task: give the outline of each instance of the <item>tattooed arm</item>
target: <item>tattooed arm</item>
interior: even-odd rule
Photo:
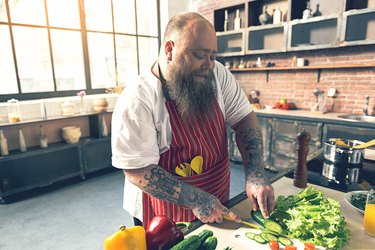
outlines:
[[[200,189],[186,183],[180,180],[159,166],[155,165],[151,165],[145,168],[133,170],[124,170],[128,180],[150,195],[156,198],[181,205],[191,208],[195,216],[204,223],[211,222],[216,222],[221,223],[223,219],[222,216],[224,214],[239,222],[239,217],[222,205],[216,197]]]
[[[270,213],[274,208],[275,204],[273,188],[266,177],[264,172],[263,149],[263,144],[261,130],[254,111],[252,112],[233,127],[236,137],[236,142],[242,156],[246,178],[246,193],[253,205],[253,209],[256,210],[260,209],[265,217],[268,218]]]

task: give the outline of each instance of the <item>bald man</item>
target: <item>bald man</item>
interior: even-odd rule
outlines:
[[[125,174],[124,197],[124,208],[140,223],[147,227],[151,219],[156,215],[165,215],[176,221],[191,221],[197,218],[204,223],[222,223],[224,214],[239,222],[239,217],[222,204],[229,199],[230,171],[226,130],[226,125],[232,127],[236,134],[236,141],[243,159],[246,182],[245,191],[255,210],[260,209],[266,218],[275,206],[273,189],[264,174],[263,149],[261,131],[254,112],[234,76],[215,59],[217,52],[217,41],[215,31],[211,23],[198,14],[189,12],[174,16],[167,25],[158,60],[152,65],[148,74],[139,77],[138,81],[129,83],[117,101],[112,118],[112,163],[114,167],[123,169]],[[196,156],[203,156],[202,174],[193,172],[184,178],[175,173],[176,166],[190,161]]]

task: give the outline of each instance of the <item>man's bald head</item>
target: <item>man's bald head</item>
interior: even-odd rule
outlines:
[[[174,38],[179,37],[175,42],[179,42],[180,39],[184,40],[184,38],[190,34],[197,32],[197,29],[202,28],[211,29],[214,33],[214,28],[210,22],[202,16],[197,13],[193,12],[189,12],[185,13],[179,14],[171,18],[167,25],[163,39],[163,43],[169,40],[173,37]]]

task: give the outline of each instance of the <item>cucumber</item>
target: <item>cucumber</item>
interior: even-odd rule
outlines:
[[[275,232],[279,234],[282,234],[283,233],[283,229],[281,225],[276,222],[272,220],[268,219],[264,224],[264,226],[267,230]]]
[[[218,237],[213,236],[209,236],[204,242],[202,246],[203,249],[206,250],[215,250],[218,243],[217,238]]]
[[[264,236],[269,240],[267,241],[272,241],[272,240],[276,241],[279,239],[277,237],[272,234],[268,233],[264,233],[264,232],[262,233],[266,235]]]
[[[253,237],[257,234],[250,232],[246,232],[245,235],[246,237],[253,240]]]
[[[288,246],[292,246],[293,244],[293,242],[289,239],[285,237],[278,237],[278,242],[285,246],[290,245]]]
[[[266,239],[265,241],[262,236],[260,234],[256,234],[255,236],[254,234],[253,240],[254,240],[259,243],[261,244],[265,244],[266,243]]]
[[[205,229],[199,233],[198,236],[200,239],[202,243],[208,238],[208,237],[213,236],[213,231],[206,229]]]
[[[265,219],[260,210],[255,211],[253,210],[252,209],[251,214],[252,218],[260,225],[263,227],[265,222],[268,220],[266,219]]]
[[[199,236],[195,235],[190,235],[192,236],[187,237],[183,240],[171,248],[170,250],[188,250],[186,249],[192,250],[196,250],[200,247],[201,243],[201,240]]]
[[[261,234],[260,232],[260,235],[268,244],[269,240],[267,236],[266,233],[262,232]]]

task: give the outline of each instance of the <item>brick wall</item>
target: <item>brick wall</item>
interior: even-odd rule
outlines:
[[[317,70],[302,70],[270,71],[267,79],[266,72],[248,72],[234,73],[247,95],[251,90],[255,89],[260,91],[260,99],[262,105],[272,105],[281,98],[286,98],[290,101],[295,103],[298,108],[309,109],[315,101],[315,97],[312,93],[313,89],[318,88],[324,91],[326,95],[329,88],[336,88],[339,93],[335,101],[334,112],[352,113],[361,114],[364,107],[366,93],[370,96],[370,113],[375,115],[375,67],[370,68],[338,69],[322,69],[320,73],[320,79],[318,83]],[[256,60],[260,56],[263,63],[270,61],[274,62],[278,66],[289,66],[293,57],[303,57],[309,60],[309,65],[330,65],[370,63],[375,63],[375,45],[363,45],[357,46],[294,52],[290,52],[248,56],[244,57],[245,61],[250,61],[251,64],[255,64]],[[199,0],[195,0],[192,4],[193,9],[204,16],[213,23],[213,10],[243,2],[239,1],[209,0],[205,1]],[[330,107],[332,99],[327,99],[327,106]]]

